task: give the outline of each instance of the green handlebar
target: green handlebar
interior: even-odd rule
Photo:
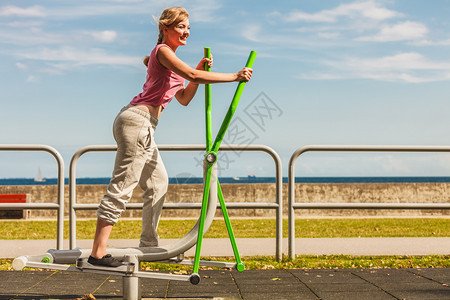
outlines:
[[[206,152],[210,151],[212,144],[212,131],[211,110],[211,85],[209,84],[205,84],[205,115],[206,137]],[[211,50],[209,47],[205,47],[204,50],[204,57],[207,58],[211,58]],[[211,69],[206,62],[204,67],[205,71],[211,71]]]
[[[211,58],[211,51],[210,47],[205,47],[204,50],[204,57],[207,58]],[[210,71],[211,69],[206,62],[204,66],[205,71]]]
[[[232,101],[226,115],[217,135],[211,150],[212,152],[217,153],[219,149],[221,143],[227,130],[236,109],[243,91],[246,83],[247,82],[243,81],[239,83],[235,93]],[[247,61],[245,67],[252,68],[257,54],[255,51],[251,51]]]
[[[257,54],[257,52],[253,51],[252,50],[249,56],[245,67],[252,68]]]

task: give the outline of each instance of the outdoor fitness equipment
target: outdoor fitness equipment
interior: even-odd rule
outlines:
[[[217,157],[219,149],[236,109],[245,86],[246,82],[239,82],[231,103],[214,142],[212,142],[211,109],[211,84],[205,84],[205,113],[206,135],[206,151],[203,168],[204,186],[201,214],[195,226],[182,238],[168,246],[150,247],[108,248],[107,252],[113,256],[123,260],[124,264],[116,268],[94,266],[87,262],[91,249],[54,250],[50,249],[43,255],[17,257],[12,264],[14,269],[21,270],[25,267],[29,267],[60,270],[123,275],[123,299],[140,299],[139,282],[139,277],[175,280],[189,281],[193,284],[197,284],[201,281],[198,273],[200,265],[205,266],[235,268],[241,272],[246,268],[241,260],[224,199],[217,176]],[[204,234],[209,228],[215,215],[218,197],[235,257],[236,263],[204,261],[200,260],[202,242]],[[192,275],[165,274],[153,272],[142,272],[138,270],[140,261],[144,261],[193,265]],[[195,257],[193,261],[184,259],[184,253],[196,244]],[[257,53],[252,50],[247,60],[246,67],[252,68]],[[204,50],[205,57],[211,58],[211,49],[207,46]],[[205,70],[210,72],[210,67],[205,63]],[[67,264],[77,264],[75,266]]]

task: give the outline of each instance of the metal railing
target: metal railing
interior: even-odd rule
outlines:
[[[282,164],[279,155],[270,147],[263,145],[248,145],[244,146],[236,145],[222,145],[220,150],[225,151],[260,151],[268,153],[274,159],[276,170],[276,202],[257,202],[245,203],[239,202],[231,203],[227,203],[227,209],[276,209],[276,256],[279,262],[282,257],[282,222],[283,218],[282,191]],[[79,149],[73,156],[70,163],[69,172],[69,197],[70,249],[76,248],[76,210],[96,210],[100,204],[82,204],[76,202],[76,167],[78,159],[84,154],[88,152],[93,152],[116,151],[118,146],[112,145],[91,145]],[[159,145],[158,148],[161,151],[205,151],[205,145]],[[197,209],[201,208],[201,202],[197,203],[164,203],[163,209]],[[144,205],[141,203],[126,203],[126,209],[141,209]]]
[[[57,249],[59,250],[63,249],[64,216],[64,162],[62,157],[58,151],[52,147],[46,145],[24,144],[4,144],[0,146],[0,151],[44,151],[49,153],[56,158],[58,166],[58,177],[57,184],[58,188],[57,197],[57,203],[0,203],[0,209],[53,209],[57,210]]]
[[[290,259],[295,258],[295,209],[450,209],[450,203],[295,203],[295,163],[298,157],[304,153],[313,151],[320,152],[450,152],[450,147],[445,146],[372,146],[348,145],[344,146],[328,145],[312,145],[299,148],[292,155],[289,162],[288,173],[288,219],[289,225],[288,250]]]

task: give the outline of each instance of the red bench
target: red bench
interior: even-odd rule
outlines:
[[[28,214],[28,210],[22,209],[4,209],[0,210],[0,218],[3,219],[7,218],[8,219],[13,219],[22,218],[26,219]],[[28,199],[27,194],[0,194],[0,203],[27,203]]]

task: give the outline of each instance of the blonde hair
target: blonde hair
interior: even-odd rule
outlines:
[[[182,7],[176,6],[177,7],[172,7],[165,9],[162,13],[160,17],[157,21],[158,22],[159,34],[157,42],[157,45],[162,43],[162,42],[164,38],[164,26],[170,26],[173,24],[178,23],[185,20],[190,17],[186,9]],[[146,56],[143,61],[143,63],[147,66],[148,66],[149,56]]]

